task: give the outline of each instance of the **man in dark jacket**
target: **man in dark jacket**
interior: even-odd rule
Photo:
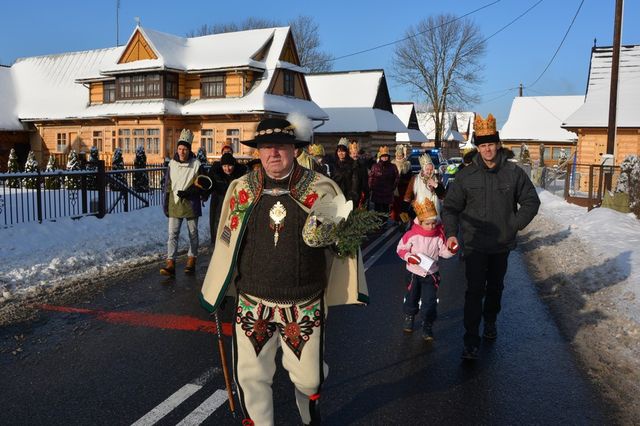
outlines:
[[[464,241],[464,254],[467,288],[465,296],[464,319],[465,333],[463,359],[477,359],[480,340],[479,330],[480,322],[484,318],[484,339],[494,340],[497,336],[496,319],[501,307],[501,300],[509,253],[516,245],[516,233],[526,227],[537,214],[540,203],[537,193],[529,178],[521,168],[508,160],[500,145],[499,136],[495,129],[495,120],[491,113],[485,121],[477,114],[475,124],[475,141],[478,151],[471,164],[458,172],[445,198],[442,213],[448,248],[456,250],[458,246],[457,234],[459,225]]]
[[[341,138],[337,146],[335,153],[335,161],[333,171],[331,178],[338,184],[346,199],[353,201],[353,205],[357,207],[360,200],[360,176],[358,167],[358,163],[353,160],[348,154],[348,140],[345,138]]]
[[[210,167],[209,176],[213,183],[211,191],[211,198],[209,215],[209,219],[211,239],[211,246],[215,247],[216,236],[222,205],[225,195],[230,183],[234,180],[245,174],[245,168],[238,164],[235,158],[231,153],[227,152],[221,156],[219,167]]]

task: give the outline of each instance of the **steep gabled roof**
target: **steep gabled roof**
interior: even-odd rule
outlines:
[[[277,68],[285,67],[299,71],[299,66],[280,60],[281,51],[287,42],[290,31],[289,27],[262,29],[191,38],[178,37],[137,26],[129,41],[140,42],[142,36],[149,51],[136,57],[156,57],[152,59],[130,60],[137,55],[124,55],[130,45],[111,48],[19,59],[12,67],[13,83],[17,101],[14,112],[22,120],[46,120],[107,117],[118,115],[198,114],[289,113],[295,107],[313,119],[326,119],[327,115],[314,102],[269,94],[267,90]],[[236,69],[245,67],[261,70],[261,75],[248,94],[240,98],[199,99],[183,105],[173,100],[162,100],[118,101],[112,104],[88,105],[89,94],[87,88],[80,83],[108,78],[114,74],[155,70],[175,70],[194,73],[226,69]],[[126,57],[130,62],[117,63]],[[260,56],[260,61],[252,58]]]
[[[609,101],[612,57],[613,47],[596,47],[592,49],[590,67],[585,102],[579,109],[565,120],[562,127],[567,128],[592,127],[608,127]],[[617,112],[617,127],[640,128],[640,45],[621,46],[618,83]]]
[[[317,129],[316,133],[349,133],[386,132],[390,133],[407,132],[406,126],[392,113],[390,101],[383,70],[365,70],[311,74],[306,76],[306,81],[313,101],[317,103],[330,117],[329,122]]]
[[[544,142],[570,142],[578,140],[576,134],[568,131],[561,127],[563,121],[572,114],[582,105],[584,100],[584,96],[539,96],[533,97],[525,96],[514,98],[507,121],[499,132],[501,140],[528,140]]]
[[[471,139],[473,131],[473,120],[476,115],[472,112],[448,112],[444,114],[443,133],[442,140],[455,140],[460,142],[465,141],[464,136],[460,133],[468,133],[467,140]],[[435,139],[435,122],[434,113],[430,112],[417,112],[417,116],[420,129],[427,137],[430,141]],[[455,124],[456,129],[451,126]]]
[[[415,107],[413,102],[392,102],[393,113],[398,117],[407,128],[409,132],[400,132],[396,134],[396,142],[409,142],[422,143],[428,141],[426,137],[419,129]]]

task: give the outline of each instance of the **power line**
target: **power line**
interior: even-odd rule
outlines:
[[[552,57],[542,72],[533,83],[527,86],[527,88],[534,86],[542,77],[546,72],[554,60],[562,46],[568,35],[582,7],[585,0],[581,0],[579,5],[570,24],[565,33],[560,43]]]
[[[483,42],[485,42],[501,32],[505,29],[507,28],[527,14],[545,0],[539,0],[525,11],[507,24],[483,40]]]
[[[323,62],[331,62],[368,52],[399,43],[436,29],[449,24],[473,14],[500,2],[502,0],[496,0],[491,3],[489,3],[452,20],[441,24],[437,26],[429,28],[425,30],[409,36],[387,43],[352,53],[337,57],[325,60]]]

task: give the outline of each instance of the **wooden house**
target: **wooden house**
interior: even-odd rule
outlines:
[[[392,102],[392,109],[394,113],[402,122],[407,128],[408,132],[400,132],[396,133],[396,143],[409,144],[411,147],[418,148],[423,146],[421,145],[427,142],[427,138],[420,130],[414,104],[413,102]]]
[[[461,112],[451,111],[443,113],[443,126],[441,140],[441,147],[446,158],[454,156],[460,156],[460,147],[470,144],[473,133],[473,122],[476,114],[472,112]],[[418,112],[417,117],[420,129],[427,136],[427,142],[422,145],[428,148],[435,147],[436,130],[435,121],[435,116],[433,112]]]
[[[370,70],[335,72],[310,74],[305,77],[313,100],[328,114],[330,120],[314,130],[314,142],[323,145],[326,153],[333,153],[341,137],[346,137],[359,143],[361,148],[373,154],[377,151],[380,146],[396,146],[396,133],[407,133],[408,129],[396,115],[394,115],[385,76],[383,70]]]
[[[562,127],[576,134],[578,139],[577,146],[577,164],[602,164],[602,155],[607,153],[607,139],[609,107],[612,47],[593,47],[591,54],[591,60],[584,104],[565,120]],[[619,165],[629,154],[640,155],[640,45],[621,46],[618,85],[617,110],[617,128],[614,152],[614,164]]]
[[[299,60],[294,39],[289,27],[260,29],[189,38],[180,37],[137,26],[124,46],[19,59],[12,67],[12,85],[16,95],[16,115],[20,121],[34,129],[30,142],[31,147],[42,159],[50,153],[65,154],[72,150],[88,152],[91,146],[96,146],[108,161],[117,147],[121,148],[126,163],[134,162],[136,146],[144,146],[149,163],[160,163],[175,152],[177,139],[182,128],[190,128],[194,133],[193,152],[203,145],[210,157],[219,156],[222,146],[231,144],[238,155],[249,155],[251,149],[240,144],[240,140],[251,139],[260,119],[272,116],[284,117],[291,111],[301,112],[313,120],[324,120],[328,117],[311,99]]]
[[[540,145],[545,145],[544,158],[546,165],[557,164],[563,152],[569,159],[576,150],[577,138],[575,134],[562,128],[562,122],[582,105],[584,101],[584,96],[521,96],[514,98],[507,121],[499,132],[502,144],[513,151],[518,159],[522,144],[526,144],[529,150],[531,162],[539,162],[540,154]]]

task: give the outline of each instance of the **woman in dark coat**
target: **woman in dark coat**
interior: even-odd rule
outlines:
[[[398,169],[389,160],[388,147],[381,147],[379,153],[379,161],[371,167],[369,178],[369,185],[371,196],[371,200],[374,205],[375,211],[389,213],[390,206],[393,202],[394,192],[397,186],[399,177]]]
[[[353,160],[348,154],[348,147],[346,143],[339,143],[336,149],[335,156],[335,163],[331,177],[338,185],[342,191],[347,201],[352,200],[355,208],[357,207],[360,199],[360,185],[358,163]]]
[[[230,183],[244,174],[245,168],[238,164],[236,160],[231,153],[226,153],[222,155],[219,164],[214,163],[209,172],[209,176],[213,183],[211,195],[211,201],[209,214],[209,218],[211,237],[211,246],[215,247],[216,235],[223,202],[225,195]]]

